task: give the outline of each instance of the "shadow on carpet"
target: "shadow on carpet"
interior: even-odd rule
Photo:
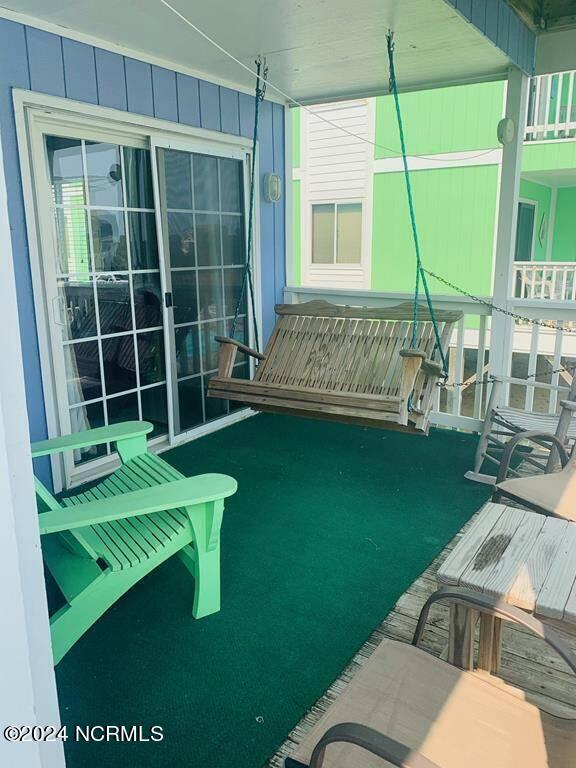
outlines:
[[[331,683],[401,595],[486,499],[487,489],[462,479],[472,462],[476,437],[455,432],[433,431],[428,438],[276,415],[260,415],[168,452],[163,456],[185,474],[222,471],[238,479],[239,492],[227,502],[222,533],[222,611],[197,622],[191,617],[193,583],[182,563],[174,557],[132,589],[80,640],[56,669],[63,721],[70,726],[87,725],[163,726],[163,742],[121,743],[66,743],[68,768],[96,766],[103,768],[260,768],[301,717]]]

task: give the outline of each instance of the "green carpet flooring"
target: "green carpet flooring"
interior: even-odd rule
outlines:
[[[116,604],[76,645],[56,669],[63,720],[69,725],[161,725],[166,737],[159,743],[66,743],[68,768],[260,768],[296,723],[336,677],[406,589],[488,496],[485,488],[462,479],[471,464],[477,438],[453,432],[433,431],[428,438],[281,416],[260,415],[166,453],[164,457],[184,473],[225,472],[237,478],[240,490],[227,503],[222,534],[222,611],[197,622],[191,618],[193,583],[183,565],[175,557],[145,579]]]

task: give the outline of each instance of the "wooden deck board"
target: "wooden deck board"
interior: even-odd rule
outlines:
[[[294,753],[295,747],[314,725],[382,640],[387,637],[404,642],[411,642],[420,610],[425,601],[437,588],[436,572],[470,525],[476,524],[477,514],[460,531],[430,566],[419,576],[399,599],[395,606],[354,657],[340,676],[295,727],[279,750],[267,763],[267,768],[283,768],[284,757]],[[503,630],[503,648],[500,674],[503,680],[525,691],[526,697],[548,711],[576,719],[576,680],[565,664],[546,644],[523,629],[505,623]],[[421,646],[436,656],[444,656],[448,645],[448,608],[437,604],[432,609]],[[576,638],[565,638],[576,652]]]

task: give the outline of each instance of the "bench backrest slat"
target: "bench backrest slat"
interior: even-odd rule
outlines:
[[[280,316],[265,352],[266,359],[258,368],[256,378],[260,382],[351,393],[398,396],[402,366],[399,351],[410,346],[412,335],[412,306],[407,304],[381,309],[341,307],[323,302],[310,302],[302,305],[280,305],[277,309]],[[426,308],[420,310],[416,346],[430,358],[436,358],[434,329]],[[446,349],[453,325],[461,315],[455,312],[438,312],[438,327]]]

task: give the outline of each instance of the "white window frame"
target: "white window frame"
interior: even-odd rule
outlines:
[[[13,95],[33,288],[45,410],[49,438],[70,432],[69,416],[63,405],[67,400],[67,394],[61,374],[64,369],[57,359],[50,333],[51,311],[45,292],[45,270],[51,266],[51,260],[43,258],[42,243],[53,237],[52,222],[48,227],[46,213],[38,210],[36,200],[46,199],[47,189],[40,191],[48,176],[34,171],[46,164],[42,136],[46,133],[70,135],[150,148],[153,165],[154,200],[158,200],[158,180],[155,171],[155,151],[157,146],[181,148],[187,151],[237,157],[252,162],[252,145],[249,139],[112,109],[18,89],[14,89]],[[56,456],[51,458],[53,481],[56,490],[80,484],[110,471],[119,463],[115,455],[99,458],[79,467],[71,467],[71,460]],[[171,437],[151,441],[152,450],[161,451],[184,441],[204,435],[252,415],[250,409],[243,409],[176,436],[170,428]],[[256,188],[254,211],[254,245],[252,266],[256,291],[256,319],[260,326],[262,317],[259,194]],[[167,381],[170,420],[172,419],[170,385]],[[164,289],[164,264],[160,258],[161,283]],[[258,179],[258,161],[256,156],[256,179]]]
[[[323,267],[331,269],[336,268],[347,268],[358,269],[362,268],[364,259],[364,239],[365,217],[365,201],[359,197],[355,199],[344,199],[320,201],[321,200],[315,200],[310,203],[310,208],[309,213],[311,225],[310,226],[310,245],[309,256],[310,264],[314,269]],[[338,238],[338,212],[339,206],[352,205],[360,205],[361,209],[360,257],[358,262],[337,262]],[[313,255],[314,229],[314,206],[330,205],[334,206],[334,261],[327,263],[313,262]]]

